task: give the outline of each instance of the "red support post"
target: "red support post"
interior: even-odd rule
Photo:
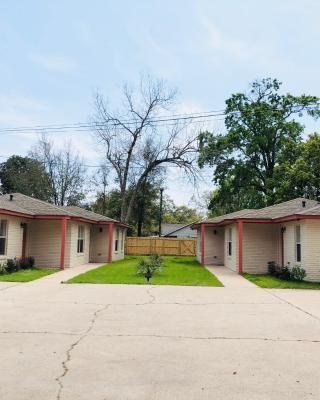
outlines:
[[[238,250],[239,262],[239,266],[238,271],[240,275],[243,271],[243,221],[239,220],[241,221],[238,221]]]
[[[110,263],[112,262],[113,244],[113,228],[114,224],[112,223],[109,224],[108,235],[108,262]]]
[[[201,264],[204,265],[205,261],[205,230],[205,225],[203,224],[201,224]]]
[[[65,267],[65,252],[66,240],[67,222],[67,218],[62,218],[61,223],[61,245],[60,264],[60,268],[62,271]]]

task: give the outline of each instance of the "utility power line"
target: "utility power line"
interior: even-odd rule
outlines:
[[[105,128],[106,127],[117,127],[122,128],[122,125],[136,125],[141,121],[136,119],[134,120],[119,120],[111,119],[103,123],[96,121],[89,123],[60,124],[42,125],[6,128],[0,128],[0,134],[23,133],[43,132],[44,131],[54,133],[72,130],[74,132],[81,132],[92,131]],[[178,122],[186,121],[190,121],[190,123],[203,123],[208,122],[215,118],[223,116],[225,114],[217,110],[216,112],[208,111],[210,112],[183,114],[171,115],[167,117],[161,117],[151,118],[147,120],[148,124],[159,127],[160,126],[168,126],[173,125]],[[224,118],[220,118],[222,121]]]
[[[23,126],[7,128],[0,128],[0,134],[30,133],[41,132],[45,131],[49,133],[55,133],[71,131],[74,132],[83,132],[92,131],[109,127],[117,127],[121,129],[122,125],[133,126],[141,122],[141,119],[135,118],[126,119],[126,116],[117,119],[111,118],[104,122],[94,121],[85,123],[83,122],[78,122],[70,124],[53,124],[45,125]],[[179,114],[173,114],[166,116],[160,116],[147,119],[148,123],[153,126],[169,126],[182,121],[189,121],[189,123],[204,123],[211,122],[214,120],[224,120],[226,116],[232,116],[240,113],[240,111],[229,112],[227,113],[222,109],[216,110]],[[300,106],[297,106],[290,111],[295,112],[313,110],[314,108],[310,106],[306,106],[302,111]],[[254,114],[259,112],[264,113],[270,110],[260,109],[256,109],[251,112]],[[282,112],[282,110],[270,109],[274,112]],[[249,110],[242,110],[243,114]]]

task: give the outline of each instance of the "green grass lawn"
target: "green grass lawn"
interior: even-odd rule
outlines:
[[[57,269],[41,269],[33,268],[35,269],[20,270],[16,272],[14,272],[10,274],[0,274],[0,283],[1,281],[8,282],[27,282],[35,280],[56,272],[59,270]]]
[[[201,265],[197,261],[194,257],[181,257],[167,256],[162,258],[164,259],[164,265],[163,269],[160,273],[156,274],[150,279],[149,284],[162,285],[204,286],[223,286],[221,282],[212,274]],[[114,262],[79,275],[66,282],[69,283],[90,283],[99,284],[103,283],[108,284],[148,284],[145,278],[136,274],[136,267],[142,256],[128,256],[123,260]]]
[[[245,273],[243,275],[244,277],[258,286],[264,288],[270,288],[293,289],[320,289],[320,282],[310,282],[300,281],[302,282],[294,281],[289,281],[283,280],[267,274],[260,275],[256,275]]]

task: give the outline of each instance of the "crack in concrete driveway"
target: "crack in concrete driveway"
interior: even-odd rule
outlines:
[[[63,382],[63,380],[66,376],[69,371],[68,364],[71,360],[71,354],[72,352],[86,336],[90,333],[93,328],[96,321],[99,315],[109,307],[109,304],[107,304],[102,307],[94,312],[93,316],[87,329],[76,341],[72,343],[65,353],[66,357],[62,364],[63,371],[62,374],[55,379],[57,382],[59,386],[56,398],[57,400],[61,400],[62,392],[64,387]]]

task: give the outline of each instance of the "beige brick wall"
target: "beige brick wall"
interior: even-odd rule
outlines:
[[[93,262],[107,262],[108,260],[109,239],[108,230],[109,229],[108,225],[99,226],[93,225],[91,228],[91,238],[90,261]]]
[[[25,219],[12,216],[0,215],[0,220],[4,220],[7,221],[7,232],[6,255],[0,255],[0,263],[5,261],[8,259],[17,258],[21,258],[22,254],[23,230],[20,224],[26,222]]]
[[[306,270],[307,275],[305,280],[316,281],[320,281],[320,221],[316,220],[303,220],[301,221],[293,221],[282,225],[286,227],[284,235],[284,261],[286,265],[289,261],[291,266],[300,265]],[[296,225],[300,225],[301,235],[301,261],[299,264],[296,260],[296,251],[295,228]]]
[[[279,255],[278,257],[280,234],[280,230],[279,226],[271,224],[251,223],[243,223],[243,271],[254,274],[258,274],[267,273],[267,265],[269,261],[273,261],[278,262]]]
[[[205,227],[205,239],[204,243],[205,251],[205,255],[204,260],[205,264],[220,265],[224,265],[224,228],[219,228]],[[197,231],[197,235],[196,256],[198,261],[201,262],[201,230],[200,227]],[[216,231],[216,234],[213,232]]]
[[[284,264],[290,263],[290,265],[294,265],[298,263],[296,263],[295,250],[295,226],[300,224],[301,228],[301,240],[304,241],[306,233],[304,223],[303,221],[298,222],[292,221],[294,222],[289,222],[281,225],[281,226],[286,228],[286,229],[284,233]],[[302,259],[303,259],[305,251],[305,247],[303,242],[302,244]]]
[[[35,257],[35,265],[38,267],[59,267],[60,262],[61,244],[61,221],[55,220],[33,220],[28,223],[28,236],[27,241],[28,255]],[[68,258],[69,258],[66,252],[65,259],[67,263]],[[67,233],[68,238],[70,234],[70,229]]]
[[[91,245],[90,260],[93,262],[108,262],[109,248],[109,236],[108,234],[109,228],[108,224],[103,226],[93,226],[91,230]],[[114,226],[113,229],[112,257],[112,261],[120,260],[124,258],[124,252],[126,236],[126,229],[120,227]],[[117,229],[119,229],[119,245],[117,253],[115,250],[115,244],[117,232]],[[121,236],[123,232],[123,237]],[[123,245],[121,244],[123,240]],[[99,231],[102,229],[102,232]]]
[[[224,264],[224,228],[205,228],[205,243],[204,241],[205,248],[205,259],[204,257],[205,264],[222,265]]]
[[[302,260],[301,265],[306,269],[307,275],[306,279],[312,281],[320,281],[320,220],[306,220],[301,228],[302,254]]]
[[[237,224],[233,224],[225,226],[225,231],[224,238],[225,236],[224,250],[224,254],[225,266],[230,269],[236,272],[238,271],[238,228]],[[233,255],[229,256],[228,251],[228,247],[229,229],[233,230],[232,231],[232,254]]]
[[[60,267],[61,243],[61,220],[33,220],[28,225],[28,238],[27,242],[28,254],[34,257],[36,266],[41,267]],[[90,232],[90,224],[80,223],[82,224],[72,221],[68,221],[67,224],[66,240],[65,257],[65,268],[72,267],[79,265],[84,264],[89,262]],[[80,254],[77,253],[78,225],[83,225],[85,229],[84,253]]]

